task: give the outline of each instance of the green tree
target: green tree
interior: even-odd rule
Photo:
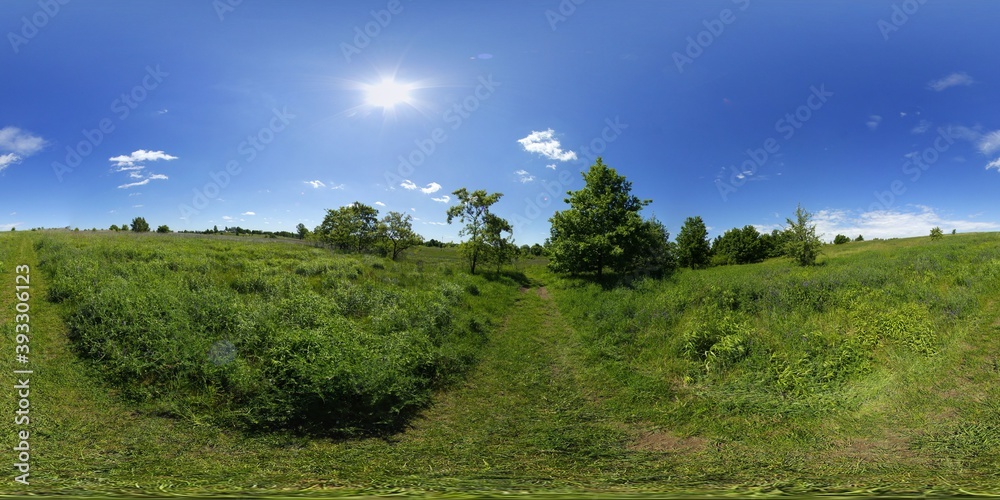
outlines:
[[[158,233],[169,233],[170,231],[169,227],[166,225],[159,225],[156,231]]]
[[[496,265],[496,271],[500,272],[503,265],[512,263],[517,258],[518,248],[513,242],[512,227],[508,221],[492,213],[487,213],[485,217],[485,222],[482,234],[486,261]]]
[[[490,213],[489,208],[498,201],[504,195],[500,193],[487,194],[486,190],[478,190],[470,193],[465,187],[451,193],[460,201],[458,205],[450,207],[447,212],[447,221],[449,225],[456,218],[465,225],[458,234],[469,238],[462,242],[461,248],[470,265],[470,271],[474,275],[477,266],[486,249],[484,232],[486,227],[487,217]]]
[[[368,251],[379,238],[378,211],[372,207],[359,202],[355,202],[335,210],[329,209],[321,225],[314,230],[322,241],[343,250],[361,252]]]
[[[385,243],[386,251],[393,261],[397,259],[398,254],[410,247],[416,246],[422,243],[422,238],[412,230],[412,216],[398,212],[390,211],[380,222],[380,232]]]
[[[115,232],[119,231],[119,227],[115,224],[112,224],[109,229],[111,231],[115,231]]]
[[[943,236],[943,231],[939,228],[941,227],[935,227],[930,230],[930,236],[932,240],[938,240],[942,238]]]
[[[762,261],[766,256],[763,242],[760,234],[754,226],[748,225],[741,228],[733,228],[714,240],[711,250],[715,255],[714,261],[725,264],[748,264]]]
[[[799,205],[795,213],[796,220],[786,219],[788,225],[786,229],[787,239],[785,245],[786,255],[794,259],[801,266],[813,265],[821,251],[822,242],[815,232],[815,225],[810,225],[812,215]]]
[[[864,241],[864,236],[859,234],[857,238],[855,238],[854,242],[860,242]]]
[[[531,255],[536,256],[542,256],[545,251],[544,247],[541,245],[537,243],[535,243],[530,247],[530,251]]]
[[[299,223],[296,227],[297,235],[299,239],[305,239],[311,233],[308,229],[303,223]]]
[[[848,236],[840,234],[839,234],[837,235],[836,235],[833,242],[835,245],[839,245],[849,243],[851,240]]]
[[[150,227],[144,218],[140,217],[133,218],[131,225],[131,230],[134,232],[150,232]]]
[[[639,244],[643,239],[643,220],[639,214],[643,207],[649,204],[651,200],[642,200],[631,194],[631,183],[614,169],[604,164],[599,156],[596,161],[583,176],[586,185],[581,190],[567,192],[570,209],[555,213],[550,220],[551,224],[549,243],[551,254],[550,268],[555,271],[572,273],[593,272],[600,278],[606,266],[617,272],[628,272],[633,271],[643,249]]]
[[[710,251],[707,229],[700,216],[688,217],[678,234],[676,244],[678,261],[681,266],[693,269],[705,267],[709,263]]]

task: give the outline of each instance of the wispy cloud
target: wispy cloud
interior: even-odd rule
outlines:
[[[1000,158],[997,158],[997,159],[988,164],[986,167],[987,170],[992,169],[997,169],[999,173],[1000,171]]]
[[[32,155],[40,151],[47,145],[47,141],[40,137],[24,131],[18,127],[8,126],[0,129],[0,151],[14,153],[19,157],[24,157]]]
[[[148,178],[141,181],[119,185],[118,188],[121,189],[127,189],[138,186],[142,186],[148,184],[151,180]]]
[[[21,157],[14,153],[10,153],[6,154],[0,155],[0,173],[5,169],[11,165],[15,164],[20,163]]]
[[[576,160],[577,156],[575,152],[571,151],[564,151],[561,147],[561,142],[554,137],[555,133],[553,129],[548,129],[544,131],[532,131],[527,137],[517,140],[527,152],[539,154],[548,159],[553,160],[564,161]]]
[[[526,183],[531,182],[536,178],[528,172],[522,169],[523,170],[518,170],[513,173],[518,176],[518,180],[522,183]]]
[[[546,165],[546,168],[555,170],[556,169],[556,165],[554,164],[548,164],[550,165]]]
[[[374,204],[378,206],[384,207],[386,206],[383,202],[379,201],[376,201]]]
[[[304,181],[304,183],[312,186],[312,187],[317,189],[322,187],[326,187],[326,186],[322,181],[316,180],[312,180],[314,181]]]
[[[918,125],[914,127],[911,131],[914,134],[922,134],[927,132],[931,127],[932,123],[927,120],[921,120]]]
[[[870,211],[859,213],[848,210],[822,210],[814,214],[813,221],[816,225],[818,234],[823,234],[823,239],[830,240],[837,234],[844,234],[853,237],[863,235],[866,239],[923,236],[928,235],[931,228],[940,227],[946,230],[955,229],[959,231],[994,231],[1000,229],[1000,224],[993,222],[983,222],[950,218],[940,215],[931,207],[914,205],[910,210],[897,209]]]
[[[342,183],[340,184],[330,186],[330,189],[337,190],[342,190],[345,188],[345,184]]]
[[[411,181],[407,179],[403,181],[403,182],[399,185],[405,189],[410,190],[414,190],[418,188],[416,184]]]
[[[446,203],[450,202],[450,198],[451,199],[449,195],[444,195],[438,198],[432,198],[433,201],[442,203]]]
[[[161,174],[151,174],[148,179],[153,180],[167,180],[168,176]]]
[[[240,215],[247,216],[253,216],[257,215],[254,213],[256,212],[248,211],[243,213]]]
[[[866,123],[866,124],[870,130],[875,131],[879,126],[882,120],[882,117],[878,115],[871,115]]]
[[[437,182],[430,182],[426,187],[419,189],[425,194],[431,194],[436,192],[442,188]]]
[[[986,134],[981,137],[978,144],[978,149],[985,155],[990,155],[1000,150],[1000,129]]]
[[[140,149],[128,155],[122,155],[109,158],[109,161],[116,162],[116,167],[128,166],[132,166],[140,162],[149,162],[161,160],[169,161],[178,159],[177,157],[167,154],[162,151],[149,151]]]
[[[963,72],[956,72],[937,80],[928,83],[928,88],[939,92],[955,86],[967,86],[975,83],[971,76]]]

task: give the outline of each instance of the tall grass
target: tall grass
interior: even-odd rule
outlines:
[[[490,324],[474,314],[489,301],[502,301],[512,287],[459,273],[449,273],[369,256],[342,256],[303,246],[224,242],[160,237],[47,235],[36,241],[41,269],[49,279],[48,300],[61,305],[76,353],[91,362],[98,375],[125,397],[150,411],[254,431],[288,429],[311,434],[348,436],[394,432],[429,401],[432,390],[457,378],[475,359]]]

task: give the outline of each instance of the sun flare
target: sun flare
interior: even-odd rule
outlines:
[[[408,84],[404,84],[391,79],[385,79],[379,83],[369,86],[366,90],[366,102],[372,106],[384,108],[392,108],[399,104],[408,103],[410,100],[410,93],[412,86]]]

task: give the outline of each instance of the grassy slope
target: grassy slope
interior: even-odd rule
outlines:
[[[670,372],[661,360],[670,353],[653,340],[629,368],[635,377],[623,377],[621,367],[585,360],[590,339],[574,305],[581,291],[547,274],[537,263],[524,269],[535,280],[531,288],[512,292],[515,305],[497,304],[496,316],[506,316],[465,382],[440,394],[407,431],[387,439],[313,440],[276,435],[248,437],[185,421],[142,414],[110,396],[70,351],[57,310],[43,301],[45,282],[35,272],[32,313],[35,377],[32,381],[33,437],[33,491],[206,492],[335,488],[337,492],[417,490],[450,491],[620,491],[753,488],[926,490],[997,489],[995,454],[980,448],[996,436],[991,424],[997,413],[996,335],[1000,328],[996,291],[976,297],[978,313],[943,337],[939,355],[915,365],[904,353],[895,361],[913,368],[892,376],[891,364],[859,381],[850,411],[828,415],[762,420],[750,414],[727,420],[689,394],[681,398],[656,386],[672,382],[649,374]],[[0,236],[0,283],[13,283],[13,264],[36,264],[29,235]],[[828,251],[831,265],[879,252],[896,252],[918,242],[905,240],[852,245]],[[726,274],[789,266],[786,262],[706,271],[698,279],[725,281]],[[419,259],[444,263],[455,257],[445,250],[420,248]],[[760,435],[734,438],[726,423],[758,429]],[[0,294],[0,311],[12,311],[11,294]],[[11,373],[12,355],[0,356],[0,370]],[[2,419],[0,432],[12,437],[10,419]],[[12,352],[10,335],[4,334],[4,352]],[[944,240],[950,246],[969,236]],[[593,310],[610,299],[601,295]],[[0,490],[28,491],[8,485]],[[8,391],[7,406],[16,403]],[[677,411],[681,405],[697,412]],[[11,320],[4,312],[0,325]]]

